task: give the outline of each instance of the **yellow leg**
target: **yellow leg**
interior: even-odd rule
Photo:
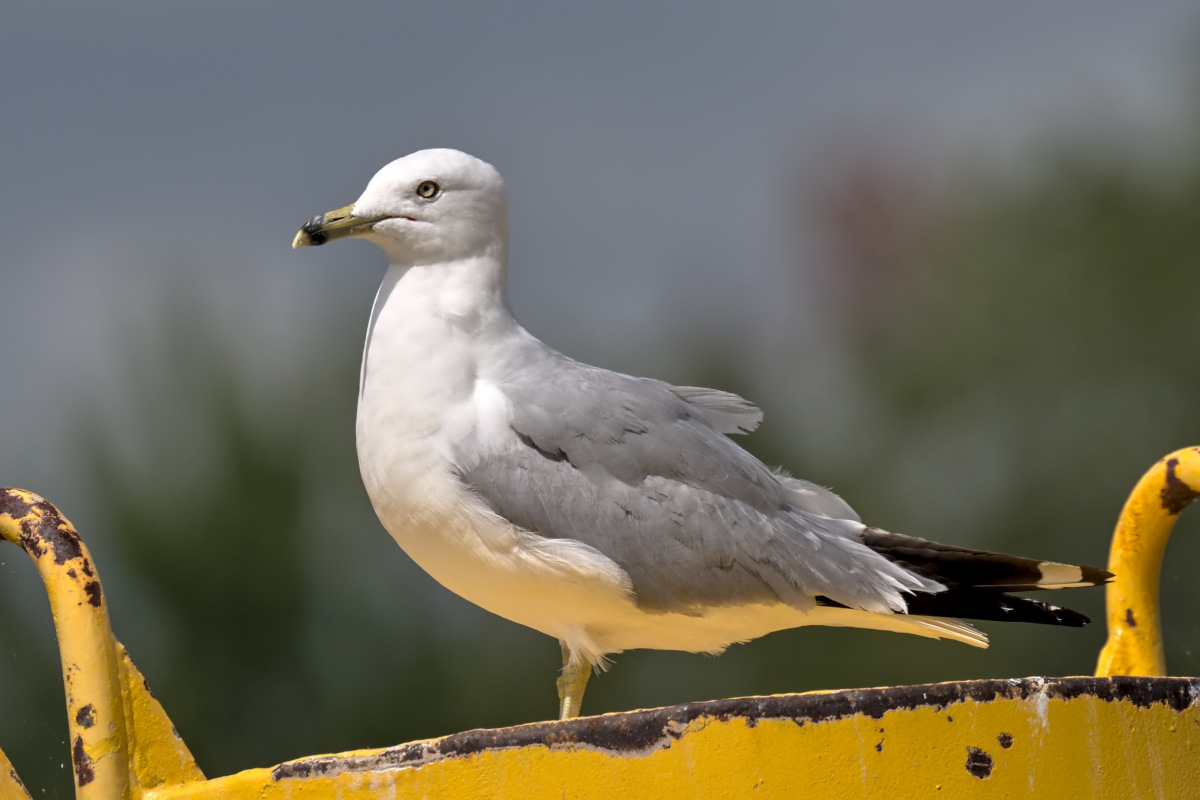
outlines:
[[[571,652],[565,642],[560,641],[563,658],[563,672],[557,680],[557,686],[560,703],[560,719],[567,719],[579,716],[584,692],[592,669],[591,664],[581,658],[572,665]]]

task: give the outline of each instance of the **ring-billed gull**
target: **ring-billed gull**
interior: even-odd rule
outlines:
[[[356,429],[360,472],[379,520],[402,548],[443,586],[494,613],[559,639],[565,664],[558,685],[561,718],[577,716],[589,674],[607,655],[638,647],[712,653],[780,629],[816,624],[892,630],[986,647],[986,636],[955,617],[1081,626],[1088,620],[1076,613],[1007,592],[1098,585],[1111,577],[1103,571],[949,546],[865,526],[847,503],[825,488],[772,471],[726,436],[755,429],[763,414],[749,402],[733,394],[624,375],[575,362],[532,336],[513,318],[506,296],[508,225],[505,183],[493,166],[459,151],[441,149],[416,152],[380,169],[355,204],[312,218],[295,237],[294,248],[356,236],[382,247],[390,264],[371,311],[361,371]]]

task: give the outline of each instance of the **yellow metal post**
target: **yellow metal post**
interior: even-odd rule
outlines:
[[[77,795],[81,800],[104,800],[129,796],[128,744],[120,687],[120,672],[111,637],[107,613],[91,559],[73,526],[54,507],[35,494],[7,489],[0,498],[0,534],[23,549],[35,563],[47,591],[58,634],[68,716],[71,721],[70,744]]]
[[[67,703],[70,755],[79,800],[111,800],[134,797],[140,789],[199,779],[203,777],[157,701],[149,693],[142,677],[112,634],[100,582],[89,553],[73,526],[48,502],[32,493],[16,489],[0,489],[0,536],[22,548],[34,562],[46,589],[56,626]]]
[[[1157,676],[1166,674],[1159,609],[1159,577],[1165,546],[1178,516],[1200,493],[1200,446],[1179,450],[1162,459],[1149,469],[1134,488],[1121,513],[1112,542],[1108,570],[1116,576],[1106,589],[1108,637],[1099,657],[1096,676],[1132,675]]]

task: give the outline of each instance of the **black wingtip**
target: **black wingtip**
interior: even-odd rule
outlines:
[[[971,586],[1002,591],[1027,591],[1104,585],[1114,577],[1111,572],[1087,565],[1078,566],[1054,561],[1043,561],[995,552],[960,547],[892,533],[875,528],[866,528],[861,534],[864,544],[889,559],[945,585]]]
[[[1095,586],[1103,585],[1112,581],[1115,577],[1114,573],[1091,566],[1087,565],[1080,565],[1081,572],[1083,581]]]
[[[1072,627],[1083,627],[1091,621],[1088,617],[1078,612],[1032,599],[983,588],[958,586],[936,593],[918,593],[906,598],[908,613],[912,614],[980,620],[1042,624]]]
[[[1078,612],[1028,598],[977,587],[953,587],[943,592],[906,594],[907,613],[915,615],[963,619],[1042,624],[1070,627],[1083,627],[1090,623],[1090,618]],[[848,608],[842,604],[823,596],[817,596],[817,605]]]

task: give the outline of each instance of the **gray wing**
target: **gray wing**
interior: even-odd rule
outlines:
[[[848,606],[880,611],[904,610],[900,591],[938,591],[940,585],[910,573],[862,544],[858,519],[836,495],[805,482],[779,476],[722,434],[722,430],[752,429],[762,413],[736,395],[626,376],[583,365],[552,352],[496,380],[512,405],[512,436],[503,445],[478,453],[466,442],[458,459],[460,478],[497,513],[520,527],[550,538],[574,539],[595,548],[621,566],[630,577],[639,606],[650,611],[686,611],[699,607],[781,602],[807,609],[818,594]],[[826,516],[826,512],[848,512],[841,518]]]
[[[669,391],[688,404],[717,431],[728,434],[749,433],[756,429],[763,417],[762,411],[745,399],[737,395],[708,388],[685,386],[673,386],[655,381],[644,382],[657,384]]]

